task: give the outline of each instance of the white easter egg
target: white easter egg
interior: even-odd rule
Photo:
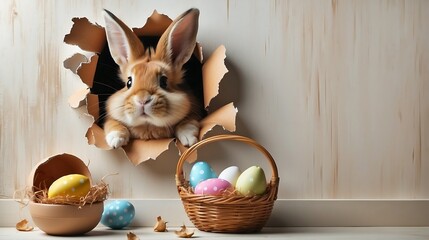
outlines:
[[[223,179],[229,182],[233,186],[235,186],[238,178],[241,174],[241,172],[237,166],[230,166],[222,171],[219,175],[218,179]]]
[[[256,195],[260,195],[264,193],[266,189],[267,185],[265,174],[262,168],[258,166],[252,166],[247,169],[241,174],[237,180],[236,185],[236,190],[243,195],[247,196]]]

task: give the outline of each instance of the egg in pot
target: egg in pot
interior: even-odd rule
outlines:
[[[64,196],[64,197],[68,196],[85,197],[88,193],[90,189],[90,182],[88,177],[80,174],[70,174],[59,178],[53,182],[48,191],[48,198],[52,198],[58,196]]]
[[[90,231],[97,226],[101,218],[104,202],[96,202],[82,206],[67,205],[59,204],[47,204],[35,201],[43,196],[40,190],[47,190],[49,193],[49,188],[51,188],[51,195],[56,192],[51,187],[56,180],[68,175],[80,175],[85,179],[81,193],[85,197],[86,188],[91,185],[91,175],[87,165],[82,160],[75,156],[70,154],[65,153],[49,157],[41,161],[34,166],[28,177],[27,184],[33,195],[29,203],[29,210],[34,223],[39,229],[50,235],[56,235],[67,236],[80,235]],[[68,189],[73,192],[72,187]],[[71,184],[68,181],[66,185]]]

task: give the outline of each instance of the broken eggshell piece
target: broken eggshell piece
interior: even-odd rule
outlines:
[[[64,42],[71,45],[77,45],[83,50],[95,53],[88,57],[81,57],[84,55],[76,55],[64,61],[64,67],[76,73],[89,88],[93,86],[94,77],[99,59],[98,54],[102,52],[106,44],[106,37],[103,27],[91,23],[85,18],[73,18],[74,24],[69,34],[65,35]],[[219,93],[219,84],[223,77],[228,71],[224,62],[226,50],[224,46],[219,46],[202,66],[204,105],[208,109],[212,99],[216,97]],[[94,122],[89,128],[86,134],[88,143],[102,149],[111,149],[106,143],[103,129],[95,122],[100,118],[99,103],[104,101],[99,95],[90,93],[87,88],[78,91],[68,99],[71,107],[78,107],[82,105],[85,95],[88,112],[92,117]],[[174,137],[168,139],[164,139],[144,141],[139,139],[132,139],[127,145],[122,148],[127,156],[135,166],[149,159],[156,159],[160,154],[169,149],[170,144],[174,141]],[[232,102],[210,113],[206,118],[201,120],[200,139],[214,127],[218,125],[231,132],[235,131],[235,119],[237,111]],[[141,37],[144,36],[159,36],[165,31],[172,21],[169,17],[154,11],[142,28],[133,28],[134,33]],[[201,62],[203,58],[201,46],[197,43],[194,52],[194,56]],[[187,149],[176,140],[176,146],[180,153]],[[188,158],[188,161],[194,161],[196,157]]]
[[[80,174],[89,178],[90,186],[92,186],[91,174],[87,166],[82,160],[75,156],[67,153],[63,153],[49,157],[43,160],[34,166],[28,177],[27,184],[33,192],[40,190],[47,189],[51,186],[53,182],[62,177],[71,174]]]
[[[176,230],[175,233],[178,237],[183,238],[190,238],[194,235],[194,231],[192,230],[188,230],[186,226],[184,225],[182,225],[180,229],[181,230]]]
[[[16,229],[19,231],[31,231],[35,228],[32,226],[28,225],[28,223],[29,223],[27,219],[24,219],[22,220],[17,223],[16,224]]]
[[[167,230],[167,222],[163,220],[161,216],[158,216],[157,219],[156,223],[154,227],[154,231],[157,232],[166,232]]]

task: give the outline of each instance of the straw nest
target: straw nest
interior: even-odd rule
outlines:
[[[74,196],[73,195],[59,196],[48,198],[48,190],[45,188],[38,190],[31,191],[31,190],[27,191],[27,196],[33,201],[37,203],[48,204],[72,205],[82,207],[87,204],[92,204],[97,202],[101,202],[107,199],[109,193],[109,189],[108,185],[103,180],[97,184],[92,186],[89,191],[84,197]]]

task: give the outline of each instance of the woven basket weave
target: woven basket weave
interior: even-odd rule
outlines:
[[[262,146],[255,141],[246,137],[235,135],[219,135],[204,139],[192,146],[180,156],[176,170],[176,182],[177,188],[186,212],[192,223],[201,231],[232,233],[256,232],[261,230],[270,216],[277,195],[279,180],[277,167],[274,160],[269,152]],[[271,165],[272,175],[270,182],[268,183],[266,192],[262,195],[252,196],[244,196],[234,193],[215,196],[203,195],[194,194],[188,180],[185,179],[183,171],[183,165],[186,159],[199,148],[210,143],[220,141],[232,141],[230,140],[246,143],[256,148],[264,155]]]

